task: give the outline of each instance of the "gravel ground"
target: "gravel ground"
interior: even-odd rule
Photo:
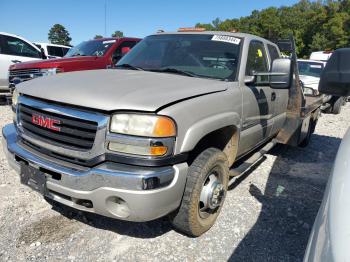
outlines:
[[[312,138],[311,144],[306,148],[294,148],[283,146],[276,147],[252,173],[237,180],[229,192],[222,212],[216,224],[209,232],[198,238],[189,238],[174,231],[165,218],[147,223],[133,223],[114,220],[95,215],[81,213],[57,206],[52,208],[36,193],[21,185],[18,176],[9,168],[1,151],[0,156],[0,261],[142,261],[146,260],[163,261],[201,261],[205,260],[227,261],[301,261],[305,250],[310,230],[320,204],[333,161],[342,138],[350,122],[350,104],[347,105],[340,115],[323,115]],[[12,116],[9,107],[0,107],[0,127],[11,121]]]

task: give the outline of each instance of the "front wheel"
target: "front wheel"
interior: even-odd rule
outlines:
[[[171,220],[175,228],[182,232],[191,236],[199,236],[211,228],[215,222],[221,210],[226,195],[228,183],[228,161],[226,155],[221,151],[215,148],[209,148],[202,152],[194,161],[189,168],[185,189],[182,201],[180,206],[176,213],[172,215]]]

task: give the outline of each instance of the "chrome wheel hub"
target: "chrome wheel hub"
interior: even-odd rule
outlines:
[[[214,174],[210,174],[212,175],[209,175],[205,182],[201,192],[199,206],[200,212],[206,212],[210,213],[210,211],[214,210],[220,206],[222,202],[224,195],[225,192],[223,184],[219,181],[218,177]]]

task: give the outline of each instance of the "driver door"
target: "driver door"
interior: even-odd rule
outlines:
[[[269,85],[268,77],[262,76],[257,78],[257,83],[245,84],[242,89],[243,95],[243,112],[240,153],[244,153],[254,148],[265,141],[270,137],[273,125],[274,103],[276,99],[276,93]],[[248,53],[246,68],[245,72],[246,76],[252,76],[254,72],[269,72],[270,67],[264,42],[254,40],[250,42]]]

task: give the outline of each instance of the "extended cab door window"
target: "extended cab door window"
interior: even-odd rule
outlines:
[[[4,54],[16,56],[30,57],[35,58],[41,58],[41,53],[32,46],[20,39],[14,37],[3,35],[3,48],[2,53]]]
[[[276,59],[280,58],[280,55],[276,47],[272,45],[269,44],[267,45],[270,56],[270,64],[272,67],[272,62]]]

